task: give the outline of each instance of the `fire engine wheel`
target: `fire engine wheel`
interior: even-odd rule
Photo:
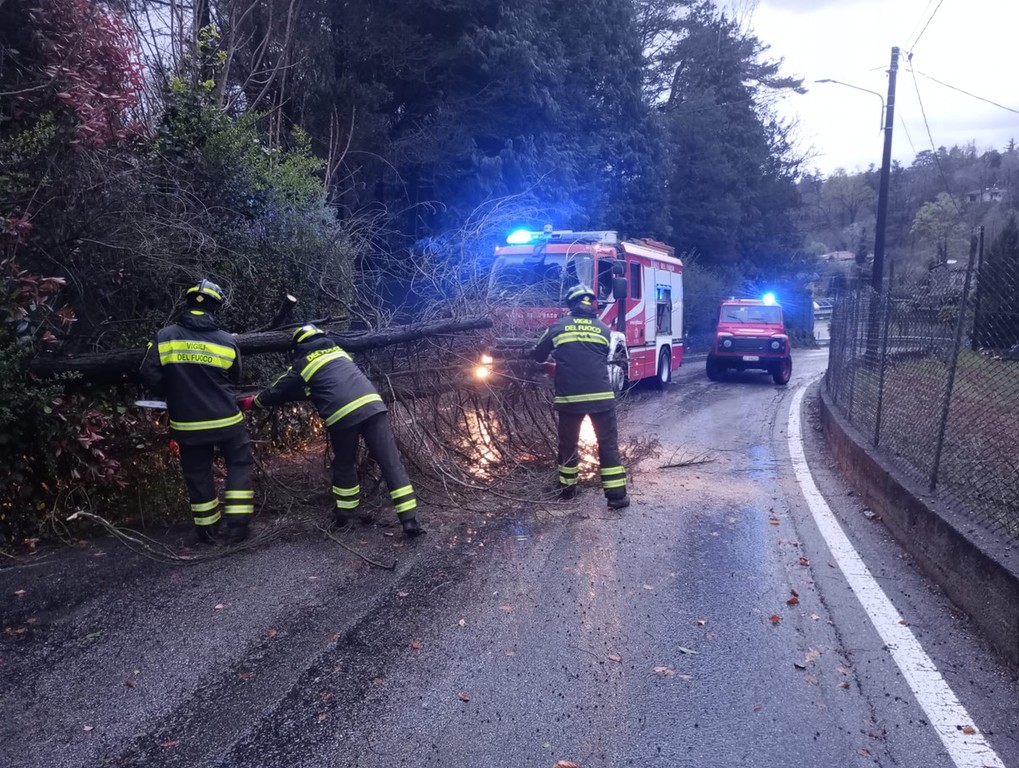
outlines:
[[[659,356],[657,372],[655,379],[655,385],[657,389],[662,390],[667,389],[672,379],[671,353],[668,348],[663,348]]]
[[[628,370],[628,361],[625,355],[618,356],[608,364],[609,381],[612,389],[615,394],[619,395],[628,387],[629,383],[627,372]]]
[[[773,380],[776,385],[786,385],[791,378],[792,368],[792,362],[791,357],[786,357],[772,369],[772,374]]]

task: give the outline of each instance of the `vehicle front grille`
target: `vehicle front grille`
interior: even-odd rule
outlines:
[[[770,348],[771,338],[745,338],[735,337],[733,340],[732,352],[740,354],[752,354],[776,352]]]

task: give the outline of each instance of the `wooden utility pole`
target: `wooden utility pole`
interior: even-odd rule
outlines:
[[[872,272],[872,286],[876,291],[881,292],[884,269],[886,226],[889,188],[896,80],[896,76],[900,51],[898,47],[892,47],[885,115],[883,156],[880,174],[873,267]]]

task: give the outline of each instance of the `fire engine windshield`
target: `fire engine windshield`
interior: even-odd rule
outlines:
[[[724,323],[764,324],[775,325],[782,323],[782,314],[780,306],[768,305],[722,305],[720,315],[720,321]]]
[[[527,306],[556,306],[561,303],[565,290],[579,283],[591,286],[594,277],[591,254],[570,254],[568,260],[565,254],[541,254],[536,256],[523,256],[519,255],[499,256],[494,263],[489,286],[489,297],[496,300]]]

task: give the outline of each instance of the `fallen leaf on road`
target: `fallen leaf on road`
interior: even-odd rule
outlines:
[[[771,621],[771,623],[776,624],[780,623],[781,619],[780,615],[774,614],[769,617],[769,621]]]
[[[780,521],[774,518],[772,518],[768,521],[771,525],[776,526],[780,525]]]
[[[809,566],[810,562],[808,558],[804,557],[800,557],[799,560],[799,565],[805,567]]]
[[[837,682],[837,687],[843,689],[848,689],[850,686],[848,682],[843,680],[838,683]]]
[[[685,654],[691,655],[695,655],[699,653],[698,651],[687,648],[683,646],[679,647],[679,651]]]
[[[331,691],[326,691],[320,697],[323,702],[327,702],[333,698],[335,694]]]
[[[559,760],[554,764],[553,768],[580,768],[577,764],[571,761]]]
[[[420,640],[413,639],[415,640],[410,641],[409,646],[412,649],[416,650],[420,650],[424,647]]]
[[[35,625],[38,621],[39,620],[35,617],[30,617],[25,620],[26,624],[32,626],[30,625]]]
[[[649,584],[643,584],[643,589],[648,590],[653,590],[656,588],[655,587]]]
[[[125,683],[127,687],[131,688],[135,688],[137,685],[137,681],[132,678],[128,678]]]
[[[513,610],[513,606],[509,604],[504,604],[499,606],[499,609],[505,611],[511,611]]]
[[[815,661],[820,657],[821,653],[818,649],[809,647],[805,655],[805,661],[809,663]]]
[[[327,718],[327,714],[325,713],[320,713],[317,718],[319,723],[323,721]]]
[[[811,675],[807,675],[803,678],[806,683],[813,685],[817,685],[817,680],[815,676]]]
[[[864,757],[870,757],[871,755],[870,751],[864,748],[861,748],[857,749],[857,754]]]
[[[371,683],[374,685],[379,686],[383,685],[385,679],[381,677],[377,677],[372,679]]]
[[[804,670],[808,667],[805,663],[796,661],[798,662],[794,662],[794,665],[797,669]]]
[[[237,676],[240,680],[246,681],[250,679],[253,673],[249,670],[243,669],[237,672]]]
[[[19,589],[14,592],[14,595],[19,596],[26,594],[26,590],[24,589]]]
[[[339,636],[337,633],[334,633],[329,635],[328,640],[331,642],[335,642],[337,641]]]
[[[86,725],[82,727],[85,732],[91,732],[94,728],[94,726],[90,725]]]
[[[397,597],[401,599],[405,598],[409,596],[409,592],[401,591],[397,593]]]
[[[614,662],[621,662],[621,656],[620,656],[616,654],[611,654],[607,656],[607,659]]]
[[[269,628],[267,632],[267,636],[270,638],[273,638],[277,636],[277,630],[273,628]]]
[[[799,598],[795,596],[789,598],[785,603],[789,606],[794,606],[799,604]]]
[[[667,677],[675,674],[673,669],[663,666],[658,666],[653,668],[653,672]]]
[[[815,613],[812,613],[811,615],[811,619],[815,621],[818,621],[820,618],[820,616]]]
[[[705,626],[707,622],[706,620],[697,620],[697,625],[700,626]]]
[[[908,626],[909,624],[908,620],[902,619],[899,622],[901,625]]]
[[[315,576],[311,576],[307,577],[308,582],[309,581],[314,581],[318,580],[319,577]]]
[[[220,603],[214,606],[215,611],[216,610],[221,610],[225,607],[224,604]]]
[[[756,712],[761,711],[763,705],[757,704],[753,706],[752,711]]]
[[[463,702],[469,702],[471,699],[470,695],[462,691],[458,693],[458,699]]]
[[[967,725],[961,729],[963,733],[969,735],[973,735],[977,732],[975,728],[971,725]]]
[[[171,740],[163,742],[158,745],[165,748],[170,748],[178,745],[180,741],[176,740]]]

